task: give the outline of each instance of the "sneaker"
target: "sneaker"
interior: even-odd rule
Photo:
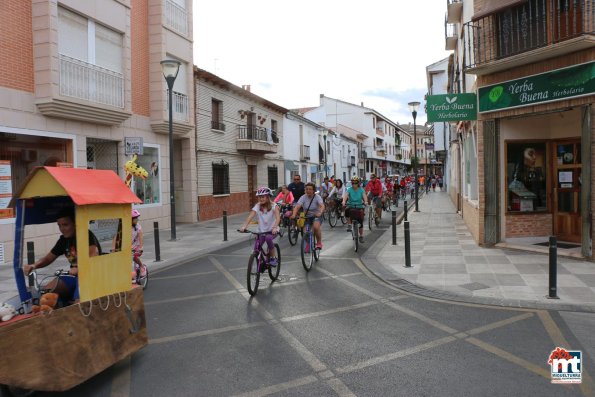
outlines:
[[[352,225],[348,225],[346,231],[348,232],[352,232]]]
[[[363,244],[364,243],[365,243],[364,237],[362,236],[360,236],[359,239],[359,243]]]
[[[316,245],[316,249],[319,250],[321,250],[323,248],[323,244],[320,242],[319,241]]]
[[[269,261],[269,265],[272,267],[276,267],[278,264],[278,259],[275,257],[271,257]]]

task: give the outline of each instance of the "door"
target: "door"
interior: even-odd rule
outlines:
[[[247,174],[248,185],[248,189],[250,208],[251,210],[256,203],[257,202],[255,194],[256,194],[256,166],[254,165],[248,165],[248,170],[247,168],[248,176]]]
[[[558,240],[580,243],[581,239],[582,224],[580,200],[581,196],[582,169],[581,160],[581,148],[580,139],[573,140],[554,142],[553,159],[554,178],[553,195],[553,231]]]

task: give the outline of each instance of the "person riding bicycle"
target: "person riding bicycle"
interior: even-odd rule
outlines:
[[[321,226],[322,220],[321,218],[325,208],[323,200],[319,195],[315,194],[315,184],[310,182],[305,185],[305,194],[301,197],[293,208],[292,219],[295,219],[300,209],[305,208],[305,215],[307,219],[312,219],[312,228],[317,241],[316,245],[316,249],[323,249]]]
[[[329,198],[333,200],[334,202],[335,207],[339,206],[339,205],[342,201],[343,194],[345,193],[345,188],[341,179],[336,179],[335,184],[335,185],[331,190],[329,194]]]
[[[57,217],[57,222],[59,229],[62,234],[51,251],[31,265],[23,265],[24,275],[28,275],[31,271],[48,266],[56,260],[59,256],[64,255],[70,263],[70,269],[68,275],[61,275],[44,287],[58,294],[63,303],[67,303],[79,300],[78,269],[78,262],[74,208],[68,208],[62,210]],[[89,229],[88,233],[89,251],[89,257],[101,255],[101,246],[96,236]]]
[[[258,228],[259,233],[266,233],[270,232],[272,234],[263,234],[259,236],[261,245],[266,243],[270,260],[269,261],[270,266],[277,266],[278,262],[276,249],[273,242],[279,230],[280,216],[278,206],[274,205],[271,199],[273,192],[267,187],[261,187],[255,192],[259,202],[253,207],[244,223],[240,229],[243,233],[252,219],[256,216],[258,220]]]
[[[392,199],[393,189],[393,183],[392,179],[388,176],[385,177],[384,185],[386,189],[386,192],[391,199]]]
[[[319,189],[321,197],[325,200],[326,200],[329,195],[330,192],[333,187],[332,183],[329,182],[329,178],[325,176],[324,180]]]
[[[364,188],[360,187],[360,178],[354,175],[351,180],[352,186],[346,190],[343,196],[342,201],[343,206],[346,206],[345,213],[348,223],[347,231],[352,232],[352,219],[359,221],[359,242],[364,244],[364,230],[363,226],[364,210],[365,207],[368,203]]]
[[[300,175],[296,174],[293,177],[293,182],[288,185],[288,190],[293,193],[294,200],[293,202],[295,203],[304,195],[305,191],[305,185],[301,180],[301,179]]]
[[[282,185],[280,193],[275,197],[274,202],[281,205],[281,209],[280,213],[282,220],[283,217],[288,218],[291,216],[291,212],[294,202],[294,198],[292,192],[288,190],[287,185]]]
[[[369,200],[371,204],[374,203],[376,215],[379,219],[381,217],[382,205],[382,197],[383,187],[381,182],[373,172],[370,177],[371,178],[367,185],[366,184],[365,190],[369,195]]]
[[[144,241],[142,228],[139,222],[140,212],[136,209],[132,209],[131,213],[132,219],[132,250],[134,266],[133,270],[134,274],[133,278],[136,279],[136,271],[140,269],[140,273],[141,277],[146,277],[146,267],[142,263],[140,257],[143,253]]]

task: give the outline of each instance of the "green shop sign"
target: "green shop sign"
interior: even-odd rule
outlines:
[[[477,101],[476,94],[472,93],[457,93],[459,94],[439,95],[435,95],[427,96],[426,101],[427,122],[443,122],[467,120],[476,120],[477,112]]]
[[[595,62],[559,69],[554,71],[530,76],[497,84],[479,88],[479,113],[526,106],[541,103],[557,101],[570,98],[590,95],[595,93]]]

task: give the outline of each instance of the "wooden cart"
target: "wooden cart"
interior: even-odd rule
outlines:
[[[131,280],[131,205],[140,201],[113,171],[47,167],[40,167],[33,170],[13,199],[16,215],[15,229],[14,272],[19,295],[17,299],[20,314],[8,322],[0,323],[0,383],[3,393],[8,394],[13,390],[65,391],[81,383],[142,348],[148,343],[142,289],[133,287]],[[80,302],[48,313],[31,314],[33,301],[32,287],[27,287],[22,269],[24,245],[25,227],[36,227],[41,224],[55,223],[58,213],[68,206],[75,209],[76,236],[78,257]],[[89,225],[102,220],[118,221],[116,252],[89,257]]]

